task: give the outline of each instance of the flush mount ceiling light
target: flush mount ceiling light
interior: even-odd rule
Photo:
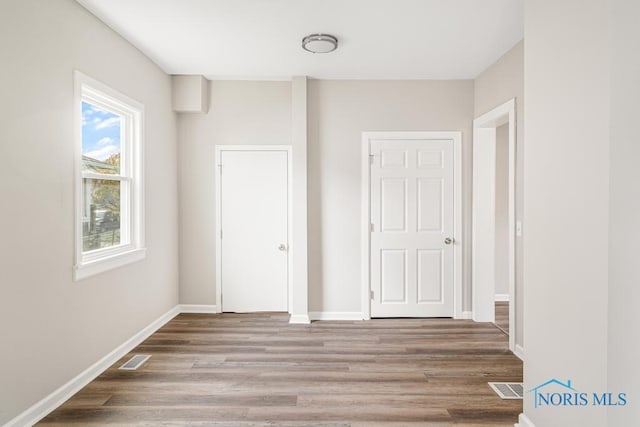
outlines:
[[[338,45],[338,39],[332,35],[324,34],[312,34],[307,36],[302,39],[302,48],[307,51],[313,53],[328,53],[333,51],[337,49]]]

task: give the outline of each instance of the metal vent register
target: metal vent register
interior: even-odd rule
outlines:
[[[119,369],[122,370],[135,370],[137,369],[152,356],[150,355],[134,355],[131,359],[124,363]]]
[[[488,382],[489,386],[496,392],[501,399],[523,399],[523,394],[524,390],[523,387],[523,383],[510,383],[492,382]]]

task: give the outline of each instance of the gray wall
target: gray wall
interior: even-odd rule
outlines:
[[[463,130],[464,193],[465,197],[464,216],[469,217],[470,137],[473,114],[473,81],[332,81],[310,80],[308,90],[309,150],[308,154],[309,226],[309,311],[361,312],[359,252],[360,248],[360,172],[361,132],[368,130]],[[214,144],[291,144],[291,82],[273,82],[211,81],[211,107],[208,114],[181,114],[178,120],[181,222],[180,235],[180,302],[194,304],[215,304],[215,241],[213,237],[215,222]],[[465,280],[466,309],[470,308],[469,281]]]
[[[640,170],[638,163],[640,156],[640,136],[638,122],[640,115],[640,31],[638,20],[640,13],[640,2],[627,0],[612,0],[610,6],[612,15],[611,28],[611,76],[610,189],[610,204],[608,324],[608,388],[612,391],[629,393],[630,405],[624,409],[612,408],[608,411],[609,426],[625,426],[640,425],[640,370],[638,366],[640,359],[640,342],[637,338],[637,306],[640,299],[640,222]]]
[[[180,226],[180,302],[184,304],[202,304],[215,305],[215,259],[215,145],[256,145],[265,144],[290,145],[292,134],[291,111],[291,83],[279,81],[210,81],[209,85],[210,95],[210,108],[208,114],[180,114],[178,120],[180,212],[181,221]]]
[[[525,8],[525,108],[526,112],[524,182],[524,278],[526,289],[524,312],[525,355],[524,378],[526,391],[552,378],[572,381],[575,389],[587,391],[607,391],[607,324],[609,221],[609,52],[607,20],[609,0],[579,0],[551,1],[527,0]],[[606,425],[605,408],[589,406],[575,408],[533,407],[533,393],[528,393],[524,401],[525,413],[537,427],[567,426],[600,427]]]
[[[357,312],[361,310],[360,259],[360,181],[361,131],[418,130],[459,130],[463,132],[463,216],[466,227],[463,231],[464,263],[469,260],[471,125],[473,117],[473,81],[358,81],[310,80],[309,85],[309,150],[308,154],[309,196],[309,311]],[[464,293],[465,309],[470,310],[469,274],[464,276]]]
[[[0,425],[14,417],[77,375],[177,304],[178,299],[177,228],[177,199],[175,118],[170,108],[170,78],[138,51],[73,1],[3,0],[0,15],[0,156],[4,165],[0,169],[0,192],[2,196],[0,254],[0,336],[2,340],[0,355]],[[148,250],[145,260],[77,282],[72,281],[74,258],[74,158],[73,69],[79,70],[145,104],[146,241]]]
[[[474,90],[475,118],[512,99],[516,98],[516,220],[522,220],[523,216],[524,170],[524,131],[525,127],[524,118],[524,41],[520,41],[500,59],[477,77],[475,81]],[[524,316],[523,255],[523,239],[516,237],[516,286],[515,305],[517,330],[516,335],[516,345],[524,347],[524,335],[523,330]],[[527,233],[526,224],[523,224],[523,236]]]
[[[495,294],[509,294],[509,271],[508,248],[509,238],[508,209],[509,205],[508,182],[509,176],[508,172],[509,164],[509,141],[508,137],[509,127],[508,123],[496,128],[496,141],[495,210],[495,230],[496,234],[495,239]]]

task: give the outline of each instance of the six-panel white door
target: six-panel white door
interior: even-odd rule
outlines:
[[[419,140],[385,139],[371,140],[370,199],[371,231],[370,240],[370,276],[372,293],[371,317],[453,317],[454,257],[453,233],[454,219],[454,148],[452,140]]]
[[[220,152],[220,217],[221,245],[220,273],[222,292],[222,311],[230,312],[287,311],[288,275],[288,153],[284,151],[241,151],[226,150]]]

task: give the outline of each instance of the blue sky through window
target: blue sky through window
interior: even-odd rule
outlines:
[[[116,154],[120,153],[120,139],[121,117],[113,113],[99,109],[98,107],[86,102],[82,102],[82,152],[84,156],[97,160],[104,161]]]

